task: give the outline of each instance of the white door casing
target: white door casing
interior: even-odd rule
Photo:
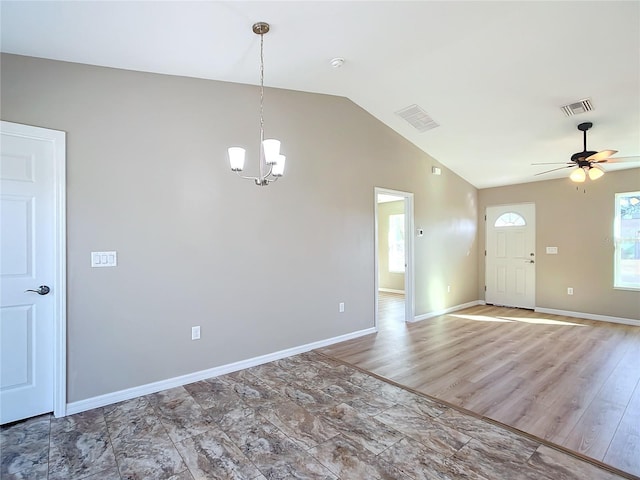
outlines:
[[[489,304],[509,306],[524,308],[535,308],[535,274],[536,270],[535,239],[535,204],[531,203],[507,205],[486,207],[486,245],[485,268],[486,273],[485,288],[485,301]]]
[[[406,260],[404,280],[405,302],[405,322],[413,322],[415,318],[414,283],[414,218],[413,193],[399,191],[377,187],[374,187],[374,194],[374,283],[374,295],[375,307],[374,326],[377,331],[378,327],[378,296],[379,280],[378,276],[379,272],[378,257],[379,244],[378,237],[378,195],[383,194],[397,196],[404,199],[405,236],[405,260]]]
[[[0,244],[0,423],[6,423],[53,411],[56,416],[64,416],[66,401],[66,300],[65,191],[65,133],[57,131],[2,121],[0,147],[1,217]],[[42,284],[50,288],[49,294],[43,295],[26,290],[37,290]]]

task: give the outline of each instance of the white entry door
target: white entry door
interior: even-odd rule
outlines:
[[[57,235],[56,166],[56,157],[64,147],[64,133],[2,121],[0,145],[0,283],[0,424],[54,411],[54,385],[56,322],[57,297],[61,294],[60,276],[57,270],[56,250],[58,246]]]
[[[485,301],[489,304],[528,308],[535,308],[535,204],[528,204],[507,205],[487,207],[486,214],[486,287]]]

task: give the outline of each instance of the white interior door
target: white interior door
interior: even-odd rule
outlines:
[[[0,232],[0,420],[2,424],[53,411],[56,358],[55,342],[57,331],[56,307],[61,305],[57,298],[60,294],[60,274],[56,257],[58,245],[57,239],[56,156],[64,145],[64,133],[10,123],[2,122],[0,146],[0,179],[1,183]]]
[[[535,308],[535,204],[528,204],[506,205],[487,207],[486,214],[486,289],[485,302],[490,304],[529,308]]]

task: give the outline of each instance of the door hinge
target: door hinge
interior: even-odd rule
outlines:
[[[486,284],[484,287],[484,290],[486,293],[487,289]]]
[[[484,218],[485,222],[487,219],[487,215],[485,215]]]
[[[487,253],[486,249],[484,252],[484,256],[486,257]]]

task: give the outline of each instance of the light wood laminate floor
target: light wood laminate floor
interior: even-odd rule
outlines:
[[[379,309],[379,332],[321,349],[323,353],[436,398],[505,424],[640,477],[640,328],[539,313],[528,310],[489,306],[478,306],[411,324],[403,323],[404,299],[401,295],[381,293]]]

